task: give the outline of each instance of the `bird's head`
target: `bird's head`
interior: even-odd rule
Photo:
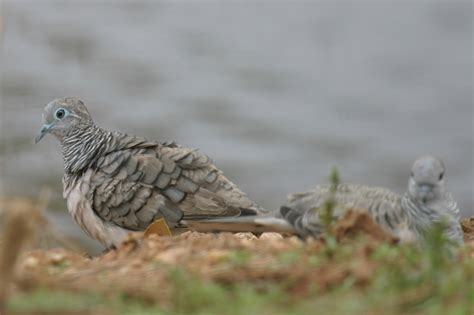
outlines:
[[[424,204],[435,201],[444,196],[446,190],[444,176],[445,170],[442,161],[432,156],[423,156],[415,161],[412,167],[408,187],[408,193],[413,200]]]
[[[63,98],[56,99],[51,102],[44,108],[42,117],[43,119],[43,125],[35,139],[35,143],[37,143],[48,133],[52,134],[61,141],[72,131],[73,131],[77,128],[93,124],[92,119],[86,107],[82,101],[73,97],[69,97]]]

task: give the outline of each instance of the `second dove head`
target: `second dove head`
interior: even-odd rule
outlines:
[[[434,202],[443,198],[446,191],[444,174],[445,170],[442,161],[432,156],[427,155],[419,158],[415,161],[412,167],[408,187],[408,192],[410,196],[415,202],[424,203],[424,204]]]

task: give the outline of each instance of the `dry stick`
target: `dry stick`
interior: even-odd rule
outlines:
[[[81,251],[80,247],[74,242],[68,239],[63,232],[60,231],[46,220],[45,212],[50,201],[52,193],[50,187],[44,187],[40,192],[37,204],[37,206],[35,207],[37,219],[44,223],[43,231],[47,229],[47,234],[49,234],[53,239],[57,241],[64,246],[75,251]]]
[[[5,230],[2,239],[4,244],[0,249],[0,314],[5,310],[9,284],[12,280],[14,273],[15,266],[22,249],[28,240],[32,239],[36,226],[46,222],[43,214],[49,202],[51,194],[51,189],[43,189],[40,193],[37,203],[30,209],[24,206],[14,205],[5,213],[6,220]]]
[[[54,226],[48,225],[48,232],[53,238],[55,240],[59,241],[60,243],[61,244],[67,248],[76,252],[80,252],[84,250],[75,242],[67,238],[64,233],[60,231],[56,228]]]
[[[28,209],[12,207],[6,216],[6,221],[5,230],[3,236],[3,240],[4,244],[0,250],[0,313],[4,312],[8,290],[8,286],[12,278],[15,265],[22,248],[28,239],[31,238],[33,232]]]

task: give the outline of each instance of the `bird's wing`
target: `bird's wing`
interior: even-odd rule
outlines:
[[[249,199],[246,193],[242,191],[232,182],[228,178],[224,176],[222,171],[215,166],[210,158],[196,149],[191,149],[178,146],[171,147],[162,145],[159,149],[160,156],[175,161],[177,165],[182,171],[182,175],[196,183],[202,188],[214,195],[216,195],[224,200],[227,205],[238,208],[248,209],[257,214],[265,212],[265,210]]]
[[[94,211],[104,220],[130,230],[144,230],[151,222],[163,216],[172,227],[183,218],[189,219],[228,216],[237,216],[244,212],[253,210],[241,210],[249,205],[248,199],[239,204],[238,200],[230,200],[234,194],[232,183],[223,181],[220,172],[212,164],[209,158],[197,151],[180,147],[176,145],[158,145],[154,147],[147,144],[145,148],[133,147],[129,149],[113,151],[98,160],[95,167],[95,171],[91,178],[91,188],[90,196]]]

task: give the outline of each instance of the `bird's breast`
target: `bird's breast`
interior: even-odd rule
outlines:
[[[106,222],[96,215],[92,207],[92,194],[90,180],[93,173],[93,170],[89,170],[80,177],[64,186],[64,196],[67,202],[67,208],[74,220],[83,230],[86,234],[108,248],[119,245],[126,238],[128,231],[108,222]]]

